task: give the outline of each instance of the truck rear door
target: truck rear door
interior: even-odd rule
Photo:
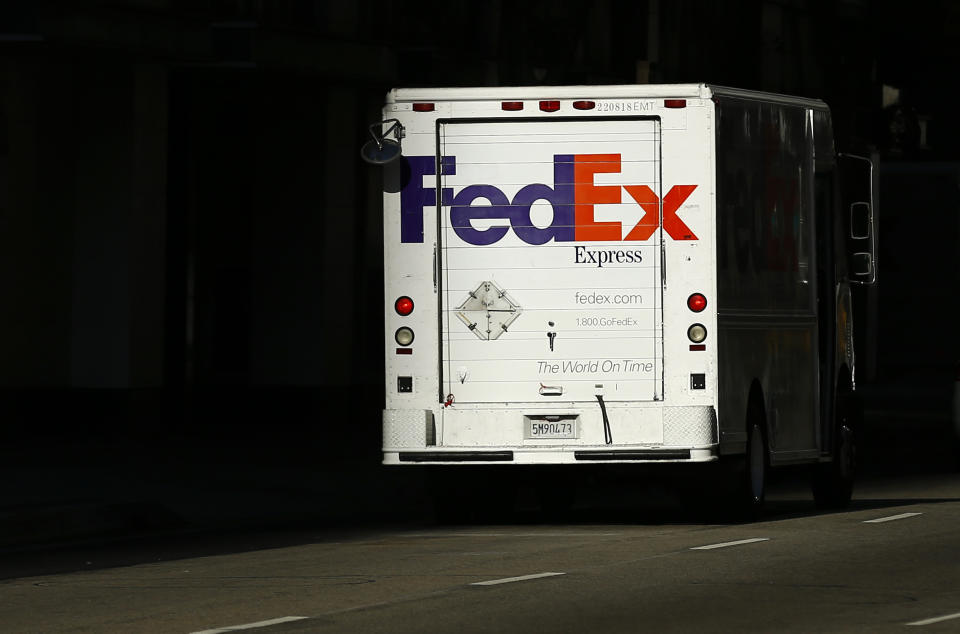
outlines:
[[[458,403],[562,402],[593,401],[600,384],[607,401],[649,401],[661,398],[663,381],[662,334],[660,124],[655,117],[616,118],[453,120],[438,123],[439,186],[443,192],[438,203],[441,395],[452,394]]]

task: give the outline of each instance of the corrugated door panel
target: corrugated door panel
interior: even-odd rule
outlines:
[[[660,258],[660,129],[656,119],[602,120],[579,119],[543,122],[501,120],[493,122],[441,123],[438,152],[446,162],[440,185],[445,189],[440,216],[442,365],[445,393],[453,393],[457,403],[592,401],[600,383],[607,401],[658,399],[662,388],[662,324]]]

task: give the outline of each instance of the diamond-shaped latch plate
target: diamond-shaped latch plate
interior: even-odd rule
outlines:
[[[483,281],[456,310],[456,315],[467,328],[482,340],[495,340],[500,337],[519,316],[522,311],[519,305],[514,302],[505,291],[501,289],[492,281]]]

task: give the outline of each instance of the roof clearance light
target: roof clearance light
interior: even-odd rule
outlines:
[[[414,306],[413,300],[406,296],[400,296],[395,303],[395,309],[398,314],[402,316],[406,316],[412,313]]]
[[[686,99],[666,99],[664,102],[664,106],[667,108],[686,108]]]
[[[413,111],[418,112],[431,112],[435,110],[435,103],[414,103],[412,107]]]
[[[524,106],[523,102],[517,101],[505,101],[501,103],[501,109],[505,111],[517,111],[522,110]]]
[[[395,340],[398,345],[403,346],[408,346],[414,341],[414,331],[410,328],[405,326],[396,330],[395,335]]]
[[[707,335],[706,327],[701,324],[695,323],[688,328],[687,334],[690,341],[696,344],[702,343],[705,339]]]
[[[692,311],[698,313],[703,311],[707,305],[707,301],[704,295],[700,293],[695,293],[690,295],[687,301],[688,308]]]
[[[560,106],[560,101],[549,100],[539,101],[539,107],[541,111],[548,112],[554,112],[559,110]]]
[[[573,107],[578,110],[587,110],[594,109],[596,105],[594,101],[584,100],[580,100],[573,103]]]

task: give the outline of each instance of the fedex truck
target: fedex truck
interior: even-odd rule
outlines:
[[[367,161],[384,165],[384,213],[386,398],[383,414],[383,462],[389,465],[466,466],[502,475],[519,465],[577,467],[594,464],[720,463],[732,502],[753,510],[763,503],[768,468],[808,462],[814,469],[813,492],[818,503],[836,506],[849,502],[853,484],[857,422],[851,286],[876,280],[872,169],[868,160],[835,152],[829,107],[818,100],[699,84],[677,85],[393,89],[362,153]]]

